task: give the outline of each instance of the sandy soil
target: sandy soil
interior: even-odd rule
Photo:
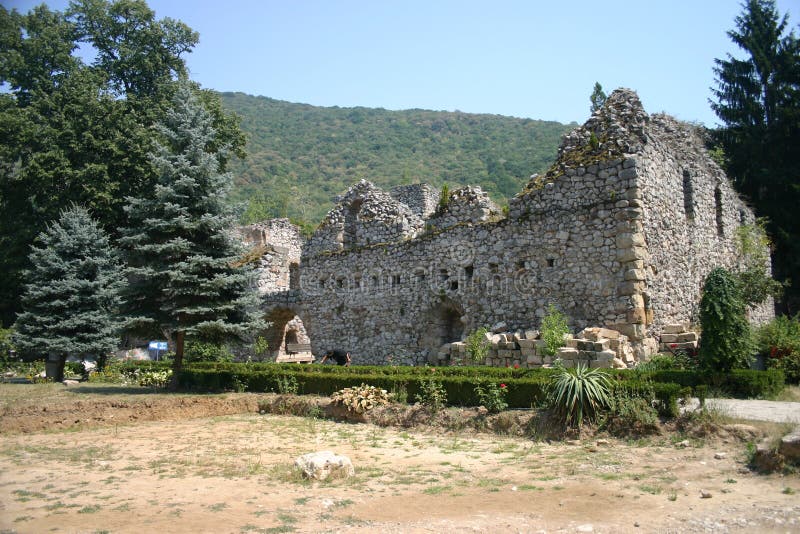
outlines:
[[[755,474],[744,468],[745,444],[736,439],[690,439],[688,448],[676,444],[686,436],[663,436],[634,443],[599,437],[577,441],[550,443],[478,433],[410,430],[296,417],[253,413],[259,403],[254,395],[196,396],[138,395],[129,391],[85,391],[79,395],[49,386],[28,386],[26,391],[1,385],[0,392],[0,527],[5,532],[487,532],[800,532],[800,477]],[[327,449],[349,456],[356,468],[355,478],[322,483],[304,481],[292,468],[293,459],[302,453]],[[64,421],[51,430],[41,429],[47,420]]]

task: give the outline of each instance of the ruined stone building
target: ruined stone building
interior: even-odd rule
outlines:
[[[363,180],[344,194],[309,240],[301,239],[298,229],[284,220],[267,221],[244,229],[251,243],[262,246],[260,290],[267,319],[273,322],[267,337],[277,356],[288,339],[311,343],[315,355],[334,348],[350,350],[356,363],[425,363],[441,357],[441,347],[482,326],[510,332],[536,329],[551,303],[568,316],[574,332],[588,326],[612,328],[628,338],[639,358],[655,350],[655,339],[668,324],[696,322],[701,289],[705,276],[714,266],[733,267],[739,261],[736,240],[737,227],[754,222],[753,212],[739,199],[722,170],[708,156],[697,128],[664,115],[647,115],[634,91],[620,89],[583,125],[564,137],[555,163],[545,175],[535,175],[504,212],[479,188],[459,188],[441,203],[439,191],[427,185],[401,186],[386,192]],[[771,315],[771,304],[752,311],[752,320],[764,320]]]

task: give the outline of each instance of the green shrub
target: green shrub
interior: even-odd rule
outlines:
[[[474,389],[476,395],[481,406],[483,406],[491,413],[497,413],[509,408],[505,398],[508,392],[506,384],[502,383],[499,385],[491,382],[484,385],[481,383],[477,384]]]
[[[564,335],[569,333],[567,317],[561,313],[554,305],[550,304],[547,313],[543,319],[541,325],[541,339],[545,341],[545,346],[544,350],[545,354],[552,356],[558,352],[558,349],[564,345]]]
[[[186,343],[184,355],[184,363],[187,364],[195,362],[232,362],[233,356],[224,346],[217,344],[201,341],[193,340]]]
[[[466,351],[471,360],[477,363],[483,363],[485,360],[491,347],[490,343],[486,338],[486,334],[489,333],[489,329],[485,327],[481,327],[476,330],[466,337],[465,341]]]
[[[552,383],[550,397],[552,407],[564,423],[570,426],[580,427],[585,419],[590,420],[594,418],[598,411],[608,405],[611,382],[609,376],[599,369],[591,369],[579,364],[576,368],[562,369],[555,376]]]
[[[447,392],[442,383],[433,377],[429,377],[420,381],[419,386],[419,391],[416,396],[416,401],[435,412],[447,406]]]
[[[700,304],[700,321],[703,335],[698,355],[700,366],[707,371],[726,372],[732,369],[748,367],[752,347],[750,330],[746,315],[746,306],[739,286],[734,276],[724,269],[718,268],[711,271],[706,278]]]
[[[779,369],[783,371],[787,382],[795,384],[800,383],[800,314],[792,318],[785,316],[780,316],[758,329],[755,336],[759,353],[766,357],[767,364],[770,369]]]
[[[275,380],[277,387],[277,392],[281,394],[297,394],[299,390],[299,385],[297,380],[294,376],[290,375],[285,375],[281,376],[277,376]]]
[[[652,389],[643,391],[638,395],[634,395],[627,391],[617,389],[610,397],[608,409],[603,418],[602,428],[615,435],[630,436],[641,436],[654,434],[659,432],[658,412],[653,407],[655,396]]]

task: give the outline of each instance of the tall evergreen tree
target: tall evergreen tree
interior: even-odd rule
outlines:
[[[76,0],[66,13],[49,10],[44,4],[25,14],[0,6],[0,81],[9,91],[0,93],[0,249],[4,251],[0,258],[0,323],[9,324],[18,310],[22,286],[21,272],[28,267],[27,252],[36,235],[70,201],[86,207],[113,238],[124,221],[124,198],[152,190],[157,179],[147,159],[152,140],[151,129],[167,109],[178,78],[186,74],[183,57],[197,43],[197,34],[184,24],[170,19],[159,20],[143,0]],[[223,111],[217,94],[195,88],[214,118],[220,144],[232,143],[235,154],[241,156],[244,139],[235,117]],[[74,53],[78,46],[96,52],[90,65]],[[220,155],[223,165],[232,153]]]
[[[30,260],[33,267],[25,276],[25,292],[22,299],[24,310],[17,318],[15,340],[18,349],[25,353],[58,358],[59,364],[55,379],[61,381],[66,357],[70,355],[96,357],[100,367],[104,365],[107,355],[118,346],[120,321],[117,314],[121,299],[120,292],[125,282],[116,252],[109,242],[109,238],[84,208],[74,206],[62,212],[60,219],[38,235],[38,243],[31,248]]]
[[[724,126],[715,133],[716,141],[723,149],[726,168],[738,190],[751,200],[759,215],[768,219],[768,229],[776,246],[773,262],[776,278],[786,280],[800,272],[800,223],[794,213],[800,201],[800,113],[800,40],[789,29],[788,15],[780,16],[773,0],[748,0],[743,6],[743,12],[735,18],[736,28],[728,32],[728,37],[747,54],[742,60],[729,55],[725,60],[715,59],[716,88],[711,89],[714,97],[710,104]],[[797,310],[800,305],[800,278],[787,290],[785,303],[789,310]]]
[[[256,314],[256,295],[251,286],[252,271],[244,266],[237,266],[242,248],[232,234],[236,222],[224,199],[231,185],[230,175],[220,172],[218,152],[226,148],[216,146],[216,132],[212,125],[212,119],[187,84],[181,84],[173,99],[173,108],[167,112],[165,121],[156,128],[160,136],[150,160],[160,179],[151,195],[130,199],[126,210],[130,223],[119,240],[127,254],[131,282],[128,301],[133,319],[130,326],[140,329],[158,329],[174,341],[173,389],[181,371],[186,337],[216,342],[231,337],[243,338],[261,326]]]
[[[594,86],[592,94],[590,96],[590,100],[591,104],[590,108],[590,112],[593,113],[602,107],[606,100],[607,96],[604,91],[600,83],[596,82]]]

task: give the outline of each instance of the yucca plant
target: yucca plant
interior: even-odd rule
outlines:
[[[598,368],[591,369],[579,363],[575,368],[562,368],[554,377],[550,387],[550,394],[551,404],[557,413],[567,425],[580,427],[585,419],[592,419],[599,409],[609,404],[611,381],[608,375]]]

